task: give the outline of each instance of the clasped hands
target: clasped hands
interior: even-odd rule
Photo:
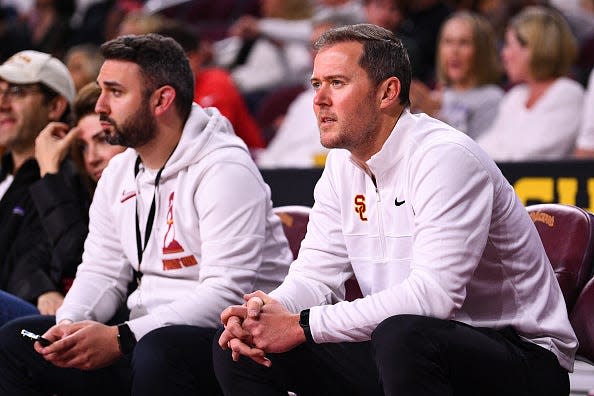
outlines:
[[[233,361],[237,361],[241,355],[247,356],[256,362],[267,367],[271,367],[271,361],[266,357],[266,353],[280,353],[288,351],[306,341],[303,331],[299,325],[299,314],[292,314],[285,307],[262,291],[257,291],[252,293],[244,295],[245,304],[241,305],[230,306],[221,313],[221,321],[225,328],[219,339],[219,345],[224,349],[231,349]]]

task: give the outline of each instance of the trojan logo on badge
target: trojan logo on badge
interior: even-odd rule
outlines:
[[[368,220],[366,216],[365,217],[366,207],[365,200],[365,196],[361,194],[355,196],[354,201],[355,207],[355,211],[359,216],[361,220],[362,221],[366,221]]]

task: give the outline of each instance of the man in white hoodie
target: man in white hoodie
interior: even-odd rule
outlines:
[[[212,369],[211,346],[221,310],[230,304],[241,302],[243,294],[255,288],[271,290],[281,282],[287,272],[291,254],[279,220],[273,213],[269,187],[263,181],[244,144],[234,133],[228,121],[215,109],[204,109],[193,103],[193,75],[182,48],[172,39],[153,34],[141,36],[124,36],[103,44],[102,51],[105,60],[97,80],[101,90],[96,109],[109,142],[130,148],[113,158],[98,184],[90,211],[89,233],[76,279],[56,317],[32,317],[9,323],[0,330],[0,394],[52,394],[133,394],[138,395],[215,394],[219,392]],[[49,346],[28,343],[19,336],[20,329],[32,330],[52,342]],[[107,324],[125,301],[130,312],[125,321],[111,325]],[[136,290],[127,297],[127,287],[131,282],[137,284]]]

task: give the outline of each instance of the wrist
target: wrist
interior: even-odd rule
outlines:
[[[309,324],[309,319],[310,311],[309,309],[305,309],[300,312],[299,320],[299,324],[300,326],[303,331],[306,342],[310,343],[314,343],[313,337],[311,331]]]
[[[122,354],[127,355],[132,353],[137,342],[136,338],[127,323],[122,323],[117,326],[117,340],[119,349]]]
[[[57,174],[59,170],[59,166],[50,165],[42,164],[38,162],[38,163],[40,170],[40,177],[43,177],[48,174]]]

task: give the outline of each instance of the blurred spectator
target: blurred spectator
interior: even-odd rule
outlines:
[[[591,70],[589,79],[585,96],[581,126],[576,145],[576,150],[574,153],[574,157],[583,159],[590,158],[594,158],[594,69]]]
[[[140,10],[135,10],[129,12],[124,16],[117,29],[117,36],[130,35],[136,35],[152,33],[156,32],[162,28],[166,23],[166,19],[157,14],[150,14]]]
[[[439,119],[464,132],[474,139],[486,131],[492,123],[497,113],[498,106],[504,91],[496,84],[500,82],[501,73],[493,30],[488,21],[478,14],[465,11],[459,11],[451,16],[443,25],[440,34],[437,55],[437,69],[438,89],[432,90],[420,80],[413,80],[410,93],[412,111],[421,111]]]
[[[85,44],[92,44],[99,45],[106,40],[106,33],[108,17],[115,6],[116,0],[77,0],[77,4],[75,12],[71,19],[71,27],[73,31],[72,37],[70,41],[72,45]]]
[[[403,11],[399,7],[401,0],[364,0],[363,4],[366,18],[366,22],[371,23],[395,32],[396,27],[400,25],[404,19]]]
[[[507,28],[509,21],[513,16],[521,11],[521,9],[529,5],[535,5],[543,1],[541,0],[469,0],[460,5],[459,7],[464,7],[469,10],[480,14],[486,18],[494,29],[498,48],[501,48],[503,44],[505,32]]]
[[[181,45],[188,57],[195,78],[194,101],[204,107],[216,107],[231,123],[235,132],[247,145],[251,150],[265,147],[265,143],[258,125],[249,112],[244,100],[228,72],[222,68],[204,67],[206,55],[201,47],[199,36],[189,28],[179,24],[175,24],[164,28],[158,31],[160,34],[171,37]]]
[[[313,101],[314,91],[308,81],[308,88],[297,96],[291,103],[286,114],[276,134],[266,149],[260,152],[256,158],[257,165],[262,168],[300,168],[323,167],[328,150],[320,143],[320,134],[317,120],[313,110]],[[330,14],[323,18],[315,19],[311,40],[312,44],[326,31],[335,27],[341,26],[349,23],[351,20],[337,14]]]
[[[65,62],[73,80],[77,91],[79,90],[88,83],[95,82],[102,64],[103,60],[98,46],[94,44],[82,44],[71,47],[65,55]]]
[[[594,66],[594,0],[577,0],[569,1],[551,0],[551,2],[564,16],[568,22],[577,40],[579,49],[577,58],[571,72],[574,79],[586,86],[590,71]]]
[[[510,82],[519,83],[506,93],[502,101],[496,118],[491,128],[478,139],[479,144],[497,161],[549,160],[566,158],[573,152],[580,122],[583,103],[583,89],[579,83],[566,77],[576,55],[577,45],[567,23],[559,13],[544,7],[532,6],[526,8],[511,20],[505,35],[505,43],[502,54],[505,69]]]
[[[413,77],[426,83],[430,83],[434,81],[435,60],[438,33],[443,23],[453,11],[448,2],[439,0],[402,0],[402,9],[406,16],[405,20],[400,25],[398,35],[404,35],[415,38],[419,50],[415,61],[416,67],[412,69]]]
[[[242,35],[247,36],[252,36],[263,35],[271,39],[279,41],[288,42],[296,41],[308,44],[313,31],[313,25],[316,20],[323,20],[329,17],[335,16],[347,21],[350,24],[360,23],[365,21],[362,6],[360,0],[314,0],[302,4],[308,7],[313,3],[313,11],[306,12],[312,18],[302,18],[295,20],[287,20],[286,18],[268,17],[264,9],[262,10],[263,18],[259,19],[252,17],[242,18],[236,26],[241,29]]]
[[[59,122],[68,119],[70,105],[75,95],[74,85],[65,65],[51,55],[35,51],[24,51],[16,54],[0,66],[0,143],[8,149],[2,158],[0,169],[0,263],[3,269],[0,278],[0,288],[28,302],[21,311],[18,304],[0,303],[0,316],[4,321],[19,312],[25,314],[30,313],[31,305],[43,314],[54,314],[63,299],[63,277],[73,277],[80,260],[85,233],[66,234],[64,230],[75,229],[79,219],[87,215],[78,209],[86,199],[79,176],[71,161],[65,161],[57,168],[46,167],[47,161],[36,161],[36,139],[46,125],[67,125]],[[65,191],[54,188],[56,184],[66,185],[80,194],[64,195]],[[67,218],[69,223],[56,223],[55,218]]]
[[[11,14],[11,10],[4,7],[0,7],[0,44],[0,63],[6,61],[11,56],[17,52],[30,48],[31,48],[30,35],[26,25],[19,22],[16,16]]]
[[[2,8],[10,9],[11,10],[18,15],[23,15],[29,12],[32,8],[34,4],[34,0],[2,0],[0,3],[2,4]]]
[[[114,2],[107,13],[105,24],[105,29],[104,31],[106,40],[112,39],[118,36],[119,26],[128,13],[135,11],[141,11],[144,3],[142,0],[111,0]]]
[[[250,110],[254,113],[261,98],[268,92],[282,85],[289,85],[296,82],[301,82],[310,69],[309,53],[306,42],[291,40],[277,40],[253,30],[252,25],[255,20],[250,16],[246,16],[239,19],[230,29],[231,37],[214,43],[213,47],[215,63],[230,70],[232,76],[239,89],[246,99]],[[264,20],[276,20],[282,24],[297,20],[308,21],[311,14],[309,6],[309,0],[261,0],[261,12]]]
[[[414,37],[410,36],[403,28],[403,24],[406,19],[406,14],[403,6],[404,0],[363,0],[366,22],[374,24],[385,28],[395,33],[402,42],[407,50],[412,70],[420,69],[417,63],[419,56],[419,51],[418,44]]]
[[[174,20],[192,27],[201,38],[202,45],[208,45],[215,41],[221,40],[227,37],[229,28],[240,16],[247,15],[259,16],[259,4],[260,0],[201,0],[181,1],[157,0],[155,1],[146,1],[142,7],[142,10],[149,13],[157,13],[168,19]]]
[[[31,32],[31,39],[33,49],[51,54],[60,59],[62,58],[70,44],[71,37],[70,19],[75,9],[75,0],[35,0],[34,6],[27,16],[28,25]]]

